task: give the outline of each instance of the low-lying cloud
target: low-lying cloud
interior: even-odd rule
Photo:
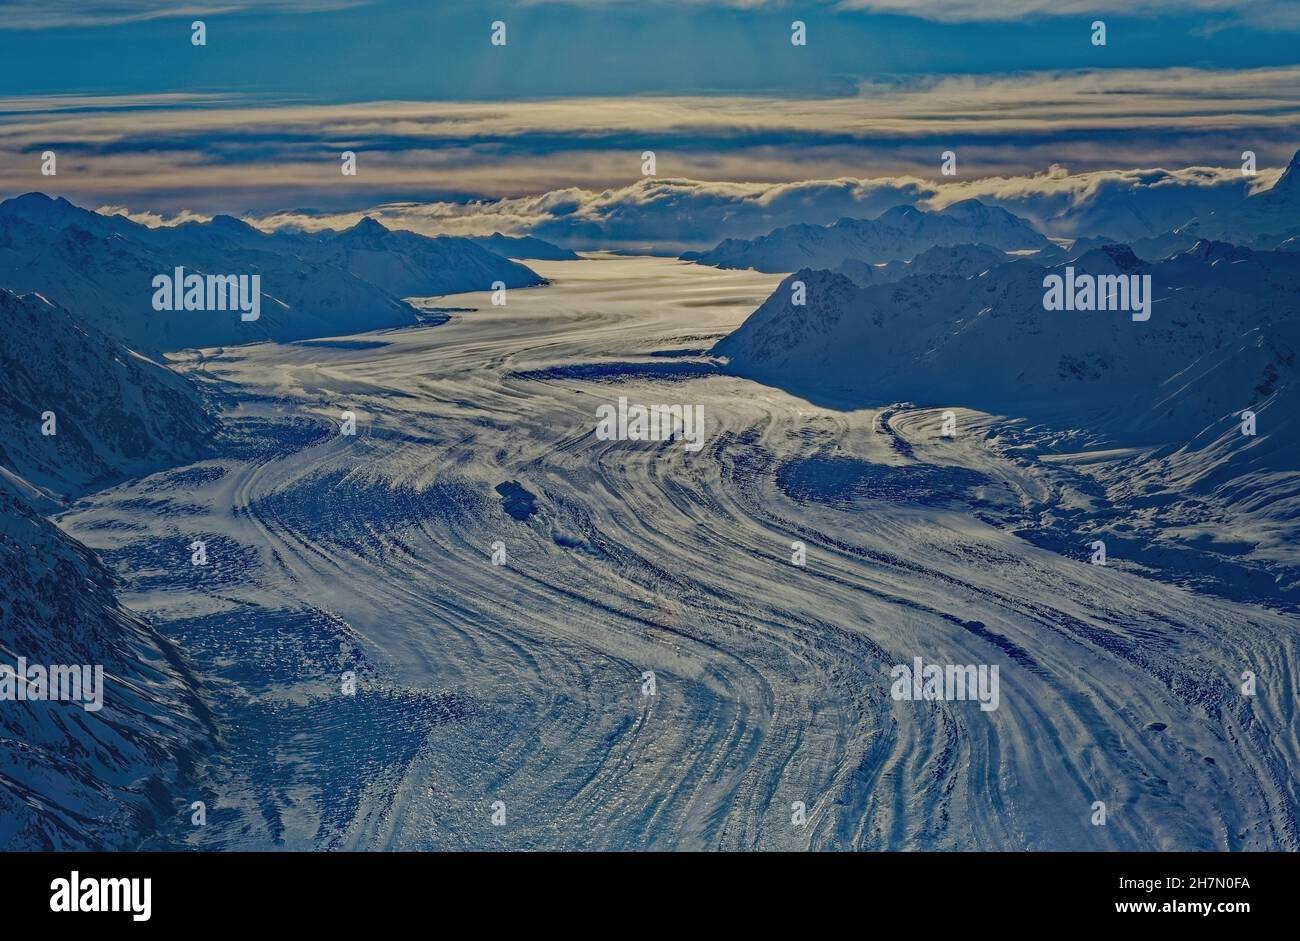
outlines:
[[[940,185],[940,153],[957,152],[959,180],[1030,176],[1060,162],[1079,172],[1141,166],[1231,166],[1245,148],[1257,152],[1261,166],[1286,162],[1300,138],[1300,65],[1246,70],[1154,69],[917,78],[898,82],[863,82],[854,96],[827,98],[657,96],[497,102],[379,102],[315,105],[233,97],[119,96],[101,99],[62,96],[0,100],[0,194],[52,188],[76,201],[129,206],[146,212],[271,212],[299,205],[334,212],[393,202],[512,200],[576,188],[595,193],[625,188],[640,177],[642,151],[655,151],[659,176],[704,181],[744,181],[756,184],[913,177]],[[48,149],[59,154],[59,177],[42,177],[40,155]],[[359,155],[356,177],[339,175],[339,154],[348,149]],[[843,193],[828,192],[826,201],[851,205]]]
[[[432,234],[531,233],[576,248],[621,248],[670,252],[710,246],[727,237],[752,237],[782,225],[871,216],[900,203],[935,208],[973,196],[1022,214],[1052,236],[1104,235],[1125,240],[1161,232],[1227,207],[1274,178],[1300,143],[1300,65],[1238,70],[1156,69],[926,77],[893,82],[863,82],[853,97],[818,98],[656,96],[492,102],[377,102],[313,105],[240,97],[137,96],[0,99],[0,195],[43,189],[87,205],[119,207],[156,223],[176,217],[231,213],[267,226],[344,227],[369,213],[394,226]],[[1262,173],[1253,179],[1240,173],[1242,151],[1256,151]],[[940,154],[951,149],[957,156],[957,176],[940,175]],[[42,152],[58,153],[59,176],[41,175]],[[656,152],[656,177],[640,177],[643,151]],[[341,152],[357,153],[357,175],[340,174]]]
[[[828,224],[842,218],[870,218],[898,204],[937,210],[962,199],[977,198],[1027,218],[1048,235],[1063,237],[1102,236],[1125,240],[1160,234],[1196,218],[1227,212],[1253,192],[1272,186],[1281,168],[1262,169],[1256,177],[1243,177],[1239,168],[1140,169],[1073,173],[1059,164],[1039,174],[940,184],[914,177],[814,180],[779,185],[655,178],[599,192],[572,187],[529,197],[474,202],[396,202],[343,212],[288,211],[247,217],[247,221],[265,229],[343,229],[370,215],[388,226],[434,235],[532,234],[578,250],[614,249],[668,253],[711,246],[725,238],[750,238],[784,225]],[[194,217],[189,213],[168,217],[150,213],[131,215],[148,224],[174,224]]]

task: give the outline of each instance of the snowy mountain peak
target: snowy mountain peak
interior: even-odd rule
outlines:
[[[1173,257],[1177,258],[1194,259],[1207,262],[1222,260],[1237,260],[1251,256],[1255,253],[1249,249],[1226,242],[1202,238],[1197,241],[1193,247]]]
[[[244,221],[232,215],[220,214],[212,217],[209,224],[214,229],[231,233],[252,234],[260,234],[258,230]]]
[[[332,240],[339,244],[353,248],[375,251],[383,250],[394,232],[370,216],[365,216],[353,226],[334,235]]]
[[[968,198],[951,204],[940,211],[943,215],[955,218],[969,219],[974,218],[985,218],[991,215],[1004,215],[1009,217],[1013,215],[1004,210],[996,207],[990,207],[976,199]]]
[[[575,260],[580,256],[571,250],[532,236],[507,236],[498,231],[487,237],[470,237],[469,241],[496,254],[506,258],[519,259]]]
[[[682,256],[688,260],[730,268],[754,268],[761,271],[788,272],[802,267],[833,268],[849,260],[872,264],[907,260],[932,247],[982,243],[1004,250],[1040,249],[1048,246],[1048,240],[1025,220],[1005,210],[987,206],[977,200],[965,200],[936,212],[921,210],[909,205],[895,206],[873,219],[843,219],[831,226],[793,225],[776,229],[766,235],[750,240],[727,239],[709,251]]]
[[[1145,262],[1135,254],[1127,244],[1106,244],[1099,247],[1093,248],[1077,256],[1073,263],[1078,268],[1094,274],[1109,273],[1131,273],[1145,266]]]
[[[896,282],[911,276],[947,277],[968,278],[1013,260],[1013,256],[987,245],[965,244],[949,246],[936,246],[918,254],[910,262],[894,261],[881,265],[876,265],[849,258],[834,269],[837,273],[845,275],[860,287],[876,284]]]
[[[13,211],[32,212],[49,212],[55,207],[70,207],[72,204],[62,197],[51,197],[44,193],[37,191],[32,191],[4,201],[1,205]]]
[[[1293,156],[1287,167],[1270,192],[1277,194],[1300,194],[1300,149]]]
[[[390,230],[372,217],[366,215],[350,229],[342,233],[346,236],[371,237],[381,237],[388,234]]]
[[[904,204],[892,207],[878,216],[876,220],[888,220],[900,218],[907,218],[919,215],[921,211],[911,205]],[[859,221],[851,218],[846,217],[839,220],[839,224],[852,224]]]
[[[1157,307],[1150,326],[1144,328],[1125,317],[1063,317],[1044,312],[1044,269],[1030,261],[1016,261],[989,269],[986,277],[965,279],[918,277],[854,287],[823,272],[798,273],[806,285],[806,305],[794,307],[785,283],[736,330],[713,347],[733,372],[773,384],[811,400],[953,403],[1033,417],[1052,415],[1073,427],[1102,428],[1124,441],[1188,440],[1233,413],[1281,393],[1289,397],[1278,409],[1285,415],[1295,393],[1297,318],[1294,296],[1300,280],[1300,257],[1283,252],[1257,252],[1203,239],[1192,249],[1165,261],[1142,263],[1127,246],[1112,245],[1090,251],[1072,264],[1092,275],[1150,272]]]
[[[263,232],[232,216],[217,216],[210,221],[150,228],[122,216],[105,216],[35,192],[0,205],[0,286],[22,294],[37,290],[84,322],[144,353],[268,340],[283,341],[413,325],[419,321],[415,309],[397,298],[483,290],[499,279],[511,288],[545,283],[531,269],[495,254],[464,238],[428,238],[409,231],[391,231],[368,217],[346,232],[311,235],[292,232]],[[259,320],[247,322],[222,315],[184,316],[155,312],[150,304],[150,279],[179,265],[192,270],[226,273],[257,272],[276,303]]]
[[[1128,271],[1135,270],[1143,265],[1142,261],[1129,246],[1121,244],[1102,246],[1100,251],[1108,256],[1121,270]]]
[[[52,198],[44,193],[30,192],[0,203],[0,215],[20,218],[33,223],[45,225],[64,225],[97,215],[75,206],[63,197]]]

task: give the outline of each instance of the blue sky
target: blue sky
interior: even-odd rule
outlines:
[[[116,206],[148,218],[227,212],[294,223],[347,221],[368,210],[423,231],[543,228],[560,215],[571,222],[598,205],[610,218],[653,197],[664,220],[730,213],[732,199],[765,214],[772,204],[797,219],[799,200],[821,212],[863,213],[897,201],[1034,194],[1050,201],[1097,191],[1098,174],[1162,167],[1188,174],[1178,185],[1240,185],[1226,174],[1252,149],[1269,180],[1300,146],[1300,3],[1290,0],[844,0],[833,2],[658,0],[518,3],[411,0],[222,0],[217,4],[130,0],[7,0],[0,8],[0,197],[40,188],[91,206]],[[691,186],[647,187],[640,175],[640,153],[655,150],[659,177],[693,181]],[[959,154],[959,178],[939,178],[939,155],[950,148]],[[208,25],[208,46],[191,46],[189,23],[198,17]],[[357,177],[338,174],[343,149],[359,154]],[[507,47],[489,45],[490,23],[507,22]],[[790,22],[807,22],[808,46],[790,45]],[[1100,17],[1107,25],[1107,46],[1090,43],[1090,23]],[[41,176],[41,154],[58,154],[58,177]],[[1163,177],[1136,176],[1124,185],[1165,185]]]
[[[156,4],[140,0],[11,3],[0,14],[0,95],[80,93],[244,92],[335,102],[380,99],[511,99],[519,97],[708,92],[799,95],[843,94],[864,76],[985,73],[1047,69],[1164,67],[1239,68],[1300,62],[1300,33],[1268,19],[1269,0],[1153,4],[1146,16],[1121,16],[1141,3],[1089,3],[1108,24],[1108,45],[1102,50],[1088,43],[1092,12],[1009,20],[947,22],[819,3],[772,3],[745,7],[683,2],[586,3],[488,3],[447,0],[379,0],[345,9],[302,12],[309,0],[291,10],[199,13],[206,5]],[[74,25],[98,9],[106,19],[135,7],[138,14],[180,12],[145,21]],[[798,17],[809,25],[810,46],[799,50],[789,44],[789,23]],[[188,23],[197,16],[209,25],[208,48],[190,47]],[[509,44],[492,49],[487,42],[490,21],[500,18],[508,24]],[[906,4],[922,12],[961,8],[936,2]],[[6,22],[50,25],[41,29],[2,29]],[[974,7],[999,16],[999,0],[989,0]],[[1004,9],[1032,8],[1029,0]]]

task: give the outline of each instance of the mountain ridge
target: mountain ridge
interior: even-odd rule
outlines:
[[[409,232],[388,230],[373,220],[359,229],[308,235],[263,232],[231,216],[154,229],[118,215],[103,215],[39,193],[29,193],[0,203],[0,286],[22,294],[38,292],[74,312],[88,324],[145,353],[273,340],[286,341],[414,325],[420,322],[418,311],[398,297],[489,290],[496,280],[515,288],[546,283],[528,268],[464,239],[447,237],[432,239]],[[151,305],[153,276],[171,273],[177,266],[195,274],[259,274],[262,288],[261,318],[246,322],[228,312],[154,311]]]
[[[924,250],[979,242],[1005,251],[1047,248],[1052,243],[1027,221],[1003,209],[967,199],[933,212],[906,205],[896,206],[870,219],[843,218],[827,226],[800,224],[782,227],[753,239],[726,239],[709,251],[682,254],[681,259],[724,268],[748,268],[768,272],[786,272],[802,268],[833,268],[851,259],[870,264],[908,261]]]

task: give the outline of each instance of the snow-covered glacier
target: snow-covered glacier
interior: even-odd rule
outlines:
[[[788,321],[782,276],[656,259],[601,256],[533,263],[548,288],[513,292],[501,307],[485,292],[436,299],[448,322],[346,337],[190,351],[171,362],[218,410],[222,429],[213,454],[82,497],[56,520],[117,573],[122,603],[178,648],[201,683],[218,746],[197,756],[181,786],[209,809],[201,827],[181,804],[146,846],[343,849],[1297,849],[1296,615],[1283,583],[1255,592],[1248,581],[1294,570],[1286,512],[1253,503],[1235,468],[1240,494],[1186,492],[1177,475],[1237,445],[1188,437],[1112,447],[1056,415],[999,411],[953,384],[872,399],[844,378],[874,376],[888,358],[878,343],[836,343],[829,320],[762,339],[758,326]],[[810,274],[809,318],[842,299],[841,319],[869,332],[873,316],[927,317],[907,299],[955,297],[965,267],[864,289],[837,275]],[[895,699],[890,669],[915,662],[998,666],[1000,705]],[[607,440],[595,433],[600,407],[619,401],[702,409],[705,444],[694,452],[677,440]],[[819,358],[795,378],[744,375],[760,351],[785,364],[815,340]],[[1012,303],[1019,261],[971,314]],[[1286,453],[1262,462],[1256,486],[1282,487]],[[1260,407],[1261,438],[1279,446],[1278,411]],[[1056,360],[1027,363],[1029,385],[1056,372]],[[1015,311],[1028,343],[1050,328]],[[1090,543],[1109,543],[1109,564],[1089,564]],[[1195,274],[1215,257],[1171,261]],[[1149,324],[1171,331],[1172,303]],[[885,294],[900,300],[871,309],[857,302]],[[933,341],[922,319],[908,343]],[[206,564],[191,564],[194,542],[206,544]],[[1183,534],[1153,538],[1174,517]],[[1208,316],[1193,336],[1219,336]],[[949,410],[958,433],[938,433]]]

